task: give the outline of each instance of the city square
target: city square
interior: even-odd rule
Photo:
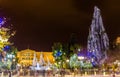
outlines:
[[[62,0],[58,1],[52,0],[51,1],[47,0],[29,0],[21,1],[10,0],[12,1],[6,0],[1,0],[0,3],[0,77],[120,77],[120,30],[119,23],[120,17],[119,13],[120,13],[119,1],[114,1],[90,0],[92,1],[86,0]]]

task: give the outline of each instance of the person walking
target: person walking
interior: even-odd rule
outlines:
[[[43,77],[45,77],[45,70],[43,70]]]
[[[9,77],[11,77],[11,71],[9,71]]]
[[[115,72],[113,72],[113,77],[115,77]]]

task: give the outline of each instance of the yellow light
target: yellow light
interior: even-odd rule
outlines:
[[[67,62],[69,62],[68,58],[66,61]]]
[[[79,56],[78,59],[81,60],[86,59],[82,56]]]

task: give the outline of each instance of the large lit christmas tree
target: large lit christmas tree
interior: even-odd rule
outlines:
[[[94,10],[94,12],[91,27],[90,25],[88,40],[88,47],[87,45],[88,51],[88,55],[90,59],[90,60],[93,64],[93,65],[97,66],[95,65],[102,65],[100,64],[104,63],[105,59],[107,59],[107,51],[109,48],[109,40],[104,28],[101,15],[100,12],[100,11],[95,5]]]

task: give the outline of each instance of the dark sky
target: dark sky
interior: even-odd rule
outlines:
[[[10,18],[11,24],[12,22],[14,26],[13,26],[16,31],[17,31],[15,36],[13,37],[12,41],[13,41],[15,46],[20,50],[25,49],[29,47],[30,49],[34,49],[39,51],[43,50],[44,51],[51,51],[51,46],[53,43],[54,42],[59,42],[57,41],[64,42],[68,42],[68,41],[70,38],[71,33],[76,33],[77,38],[78,36],[79,43],[83,45],[87,45],[88,30],[92,20],[93,8],[96,4],[101,10],[101,12],[103,20],[104,26],[111,42],[119,35],[120,35],[120,29],[119,25],[120,19],[120,0],[0,0],[0,7],[1,7],[0,11],[2,15],[7,16]]]

